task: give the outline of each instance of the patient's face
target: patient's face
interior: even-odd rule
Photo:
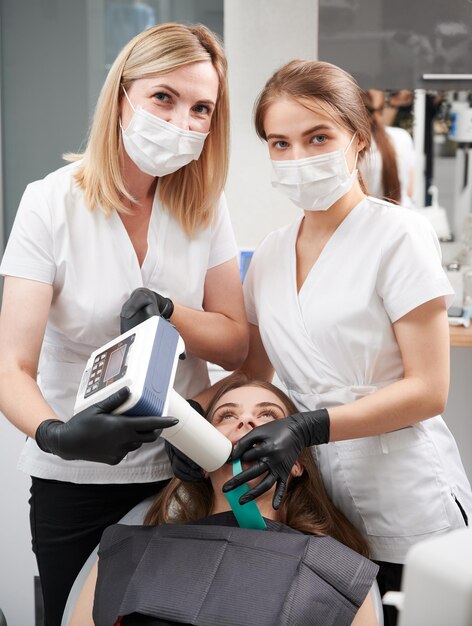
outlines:
[[[290,412],[276,394],[269,390],[260,387],[248,385],[227,392],[219,399],[210,419],[213,425],[225,435],[234,446],[241,438],[255,428],[264,424],[287,416]],[[230,508],[222,492],[222,485],[233,476],[231,463],[226,463],[221,468],[209,474],[215,494],[216,501],[214,512],[219,512]],[[275,485],[268,491],[256,499],[262,514],[271,519],[275,519],[271,503]],[[292,475],[300,476],[303,471],[301,464],[297,461],[292,469]],[[266,474],[264,474],[248,482],[249,487],[255,487]],[[241,466],[246,470],[251,464],[243,461]]]
[[[219,400],[211,418],[212,424],[226,436],[234,445],[246,434],[256,427],[268,422],[285,417],[288,413],[287,409],[279,398],[271,391],[260,387],[250,386],[246,386],[226,392]]]

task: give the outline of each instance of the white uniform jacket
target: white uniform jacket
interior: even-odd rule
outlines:
[[[332,236],[297,294],[295,245],[301,219],[268,235],[255,252],[244,285],[248,321],[258,326],[266,352],[287,391],[300,410],[312,410],[349,403],[402,378],[403,370],[401,355],[391,324],[416,307],[438,296],[450,296],[453,292],[441,266],[439,245],[432,227],[422,216],[403,208],[368,197],[351,211]],[[377,436],[337,442],[316,447],[316,454],[327,490],[334,502],[369,540],[374,559],[402,563],[409,545],[432,534],[463,526],[464,520],[457,500],[470,517],[472,510],[472,495],[454,439],[440,415],[407,428]]]
[[[66,420],[72,415],[75,398],[85,364],[91,352],[120,334],[119,314],[122,306],[135,288],[144,286],[171,298],[182,305],[201,310],[207,270],[237,256],[237,250],[225,198],[221,198],[213,223],[190,239],[170,213],[161,207],[156,192],[148,233],[148,252],[141,267],[122,221],[115,211],[108,219],[101,210],[89,211],[84,204],[83,192],[72,177],[78,164],[70,164],[27,186],[23,196],[0,268],[2,274],[25,278],[52,284],[54,291],[39,364],[40,386],[44,396],[60,418]],[[60,457],[42,452],[33,440],[29,439],[20,458],[19,467],[33,476],[79,483],[104,483],[149,482],[169,477],[171,472],[162,438],[151,444],[145,444],[116,466],[78,461],[64,461]],[[188,354],[187,359],[179,362],[174,388],[185,397],[190,397],[210,385],[206,362]]]

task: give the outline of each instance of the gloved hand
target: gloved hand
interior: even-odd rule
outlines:
[[[143,443],[155,441],[163,428],[169,427],[178,423],[178,419],[171,417],[137,417],[111,414],[111,412],[125,402],[129,396],[129,388],[123,387],[108,398],[89,407],[78,413],[66,422],[50,418],[40,423],[35,435],[36,442],[43,451],[57,455],[66,460],[82,460],[106,463],[112,465],[118,464],[128,452],[138,449]]]
[[[146,288],[137,288],[132,293],[128,300],[123,304],[120,315],[121,334],[125,332],[148,319],[154,315],[158,315],[167,320],[173,315],[174,307],[172,300],[161,295]]]
[[[242,461],[251,462],[255,461],[253,465],[228,481],[223,486],[223,491],[226,492],[263,474],[269,472],[259,483],[240,498],[239,503],[243,504],[256,498],[267,491],[277,482],[276,488],[272,503],[274,510],[279,508],[291,470],[303,448],[328,442],[330,429],[329,415],[326,409],[293,414],[287,417],[270,422],[257,427],[240,439],[233,449],[231,459],[241,458]]]
[[[204,471],[200,466],[195,463],[187,456],[167,441],[165,441],[165,449],[171,463],[172,470],[175,477],[185,482],[201,482],[205,480]]]
[[[205,480],[204,471],[201,467],[191,460],[190,458],[167,441],[165,441],[165,449],[170,460],[174,476],[185,482],[200,482]],[[199,413],[203,416],[205,416],[205,412],[202,406],[196,401],[191,399],[186,401]]]

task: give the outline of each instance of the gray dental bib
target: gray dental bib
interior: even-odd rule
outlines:
[[[268,528],[264,531],[239,528],[232,513],[223,513],[192,524],[166,525],[155,527],[113,525],[104,532],[99,551],[98,577],[94,605],[94,618],[96,626],[114,626],[119,616],[126,616],[121,622],[122,626],[165,626],[175,624],[199,626],[341,626],[350,624],[370,589],[377,573],[377,566],[330,537],[317,537],[300,533],[277,522],[266,520]]]

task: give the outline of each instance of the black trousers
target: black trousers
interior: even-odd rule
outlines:
[[[394,563],[379,561],[374,561],[379,565],[380,569],[377,578],[380,594],[382,596],[388,591],[400,591],[403,569],[404,565]],[[395,607],[383,605],[384,626],[397,626],[398,612]]]
[[[119,521],[127,512],[144,499],[159,492],[169,481],[137,484],[76,484],[32,477],[30,505],[30,520],[32,536],[32,546],[36,557],[42,589],[44,605],[45,626],[60,626],[63,613],[69,592],[80,570],[90,554],[99,542],[104,529],[108,526]]]

